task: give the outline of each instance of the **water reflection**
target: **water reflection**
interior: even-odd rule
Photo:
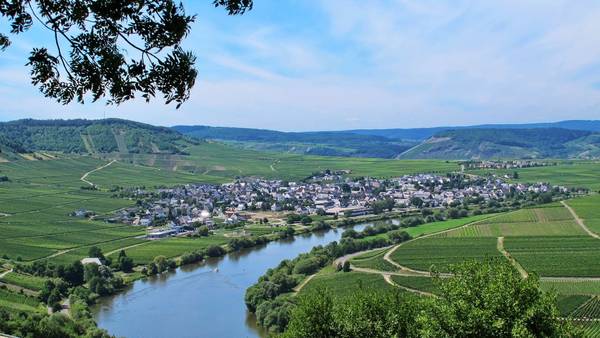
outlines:
[[[305,234],[233,253],[221,258],[211,258],[205,262],[181,267],[175,271],[138,281],[122,293],[103,299],[93,310],[99,326],[118,336],[137,337],[252,337],[264,336],[265,332],[256,327],[254,316],[246,311],[244,300],[245,289],[254,283],[267,269],[276,266],[282,259],[291,259],[317,245],[325,245],[340,238],[342,231],[334,229],[311,234]],[[368,224],[361,224],[354,227],[359,232]]]

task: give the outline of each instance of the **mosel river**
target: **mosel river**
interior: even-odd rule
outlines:
[[[298,254],[310,251],[313,246],[324,245],[341,238],[342,229],[332,230],[297,236],[293,239],[276,241],[238,253],[229,254],[222,258],[211,260],[202,264],[186,266],[160,276],[137,281],[128,289],[114,296],[103,298],[93,309],[95,319],[100,327],[108,330],[111,334],[130,338],[175,337],[261,337],[266,335],[256,326],[253,316],[247,312],[244,300],[245,290],[254,283],[268,269],[276,266],[284,259],[294,259]],[[362,230],[367,224],[360,224],[353,227],[358,231]]]

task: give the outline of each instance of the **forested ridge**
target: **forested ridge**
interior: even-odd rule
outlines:
[[[92,120],[79,119],[71,120],[40,120],[27,119],[0,123],[0,144],[5,152],[10,151],[18,153],[41,151],[56,151],[68,153],[109,153],[113,152],[130,153],[182,153],[185,145],[195,142],[190,139],[169,128],[150,125],[126,120],[116,119]]]

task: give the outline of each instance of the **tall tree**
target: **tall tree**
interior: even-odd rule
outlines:
[[[44,95],[65,104],[75,101],[82,103],[88,95],[94,101],[106,97],[108,103],[118,104],[134,98],[139,93],[147,102],[160,92],[167,104],[173,102],[179,106],[188,99],[197,75],[195,64],[196,58],[192,53],[181,48],[181,44],[190,31],[190,27],[195,19],[195,15],[187,15],[182,4],[168,0],[0,0],[0,14],[10,25],[10,34],[17,35],[27,31],[35,24],[45,28],[49,33],[50,46],[33,47],[27,63],[31,70],[31,79]],[[229,15],[240,15],[252,8],[252,0],[213,0],[215,7],[224,7]],[[0,32],[0,50],[4,51],[12,42],[8,35]]]

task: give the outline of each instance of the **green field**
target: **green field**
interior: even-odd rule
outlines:
[[[542,289],[547,290],[555,290],[558,294],[565,295],[600,295],[600,281],[594,280],[542,280],[541,285]]]
[[[181,254],[203,249],[213,245],[222,245],[227,243],[230,240],[224,236],[214,236],[199,238],[172,238],[154,241],[138,246],[126,250],[127,256],[132,258],[137,264],[146,264],[152,261],[154,257],[161,255],[165,256],[169,258],[180,256]]]
[[[344,297],[352,294],[363,288],[372,288],[380,290],[399,290],[386,282],[381,275],[356,272],[329,272],[327,273],[321,273],[316,276],[302,289],[301,294],[308,292],[317,288],[327,288],[334,297]]]
[[[12,292],[5,290],[0,288],[0,309],[5,309],[9,311],[24,311],[31,312],[40,310],[40,303],[35,298]]]
[[[579,218],[583,219],[586,226],[592,231],[600,235],[600,194],[593,195],[574,199],[567,201],[567,204],[573,208]]]
[[[503,236],[507,237],[532,236],[583,236],[586,234],[575,221],[569,211],[563,206],[529,209],[524,209],[509,213],[483,221],[475,225],[449,232],[444,234],[444,236],[451,237],[499,237]]]
[[[570,314],[574,318],[598,319],[600,319],[600,298],[594,297],[589,300]]]
[[[6,275],[0,279],[0,281],[9,284],[20,286],[20,287],[35,291],[39,291],[43,289],[45,283],[48,279],[46,278],[29,275],[22,274],[14,272],[11,272]]]
[[[354,258],[350,262],[353,266],[361,268],[366,268],[375,270],[386,271],[395,271],[398,269],[394,265],[383,259],[384,254],[388,250],[378,250],[373,252],[367,253]]]
[[[430,223],[423,224],[416,227],[407,228],[403,229],[410,235],[414,238],[425,235],[443,231],[459,227],[468,224],[480,221],[486,219],[495,217],[495,215],[478,215],[457,219],[453,219],[449,220]]]
[[[428,271],[433,265],[438,271],[447,272],[450,265],[460,263],[467,260],[481,260],[487,257],[501,257],[500,253],[497,249],[497,238],[448,238],[429,237],[408,242],[402,245],[396,250],[392,254],[390,258],[401,265],[417,270]]]
[[[505,248],[528,272],[536,272],[542,276],[547,276],[600,277],[600,240],[587,236],[583,236],[579,237],[575,236],[563,237],[553,236],[555,237],[521,237],[523,238],[511,237],[505,239]]]
[[[519,181],[524,182],[548,182],[555,185],[561,185],[569,187],[583,187],[595,190],[600,190],[600,162],[580,161],[574,161],[570,162],[561,162],[561,164],[556,166],[538,167],[503,170],[475,170],[471,173],[478,174],[494,173],[501,176],[507,175],[508,177],[512,177],[513,172],[517,171],[519,175]]]
[[[588,301],[592,298],[591,296],[579,295],[557,295],[557,302],[558,308],[560,312],[561,317],[567,317],[577,309]]]
[[[600,337],[600,322],[598,321],[590,321],[588,322],[580,322],[576,324],[582,328],[583,328],[583,331],[584,337],[595,338]]]
[[[294,180],[305,178],[313,173],[327,169],[338,170],[351,170],[351,176],[393,177],[406,174],[426,172],[436,172],[443,173],[460,170],[457,162],[436,160],[393,160],[362,158],[311,156],[285,153],[263,152],[241,149],[215,142],[203,142],[198,145],[192,146],[186,149],[189,155],[131,154],[115,154],[110,156],[119,158],[125,163],[141,164],[169,170],[184,171],[212,176],[224,177],[230,179],[236,176],[256,176]]]
[[[221,183],[229,181],[238,176],[262,176],[272,178],[301,179],[317,171],[327,169],[348,169],[355,176],[394,176],[418,172],[446,172],[458,169],[457,163],[442,161],[405,161],[374,159],[340,158],[268,153],[242,150],[218,143],[201,142],[186,149],[189,155],[155,154],[107,154],[104,159],[85,156],[61,155],[58,159],[41,161],[23,160],[0,163],[0,175],[9,177],[10,181],[0,183],[0,256],[6,256],[15,260],[30,261],[52,256],[51,261],[65,263],[85,256],[90,246],[97,245],[106,250],[117,250],[112,244],[132,245],[124,240],[145,234],[143,229],[72,217],[68,214],[82,208],[93,212],[100,216],[110,214],[114,211],[132,205],[133,201],[115,198],[106,189],[116,186],[141,186],[151,189],[155,187],[189,183]],[[197,243],[179,242],[182,250],[174,250],[172,244],[151,244],[151,248],[157,246],[171,256],[204,245],[201,241]],[[101,187],[101,191],[83,190],[88,184],[80,180],[85,173],[90,173],[85,179]],[[148,258],[142,247],[132,252],[145,262]],[[251,228],[251,233],[265,234],[269,229]],[[105,167],[114,157],[120,160]],[[216,239],[212,242],[223,243],[222,239]]]
[[[391,276],[392,280],[397,284],[405,287],[430,293],[436,293],[437,287],[434,282],[432,278],[428,277],[412,276]]]

